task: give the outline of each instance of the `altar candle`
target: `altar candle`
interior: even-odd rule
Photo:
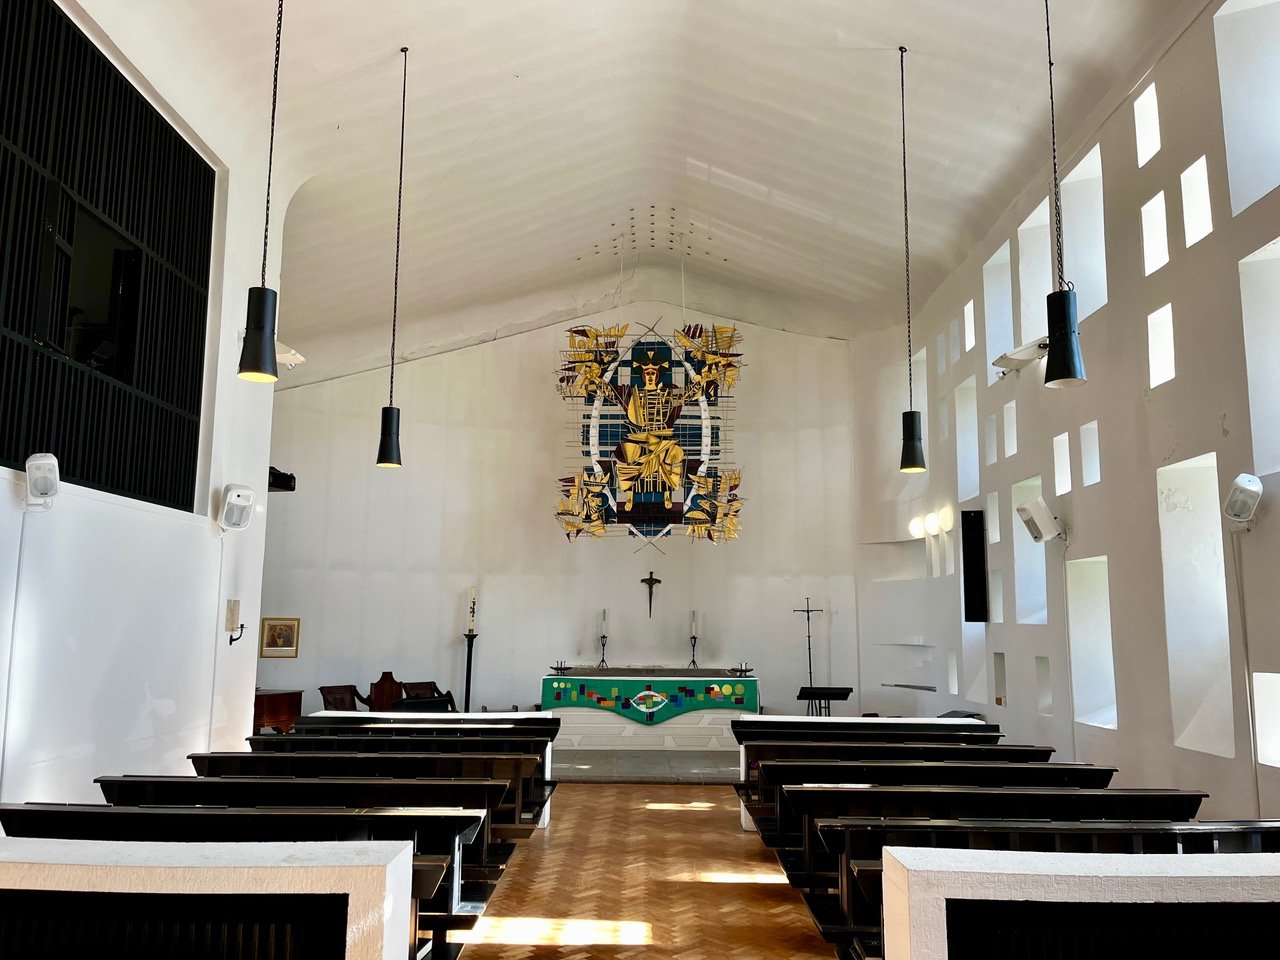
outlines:
[[[602,610],[602,632],[605,632],[607,627],[607,607]]]
[[[691,635],[697,635],[696,610],[691,612]]]
[[[468,632],[474,633],[476,624],[476,588],[473,584],[469,591],[468,624]]]

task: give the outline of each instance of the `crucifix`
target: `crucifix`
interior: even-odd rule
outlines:
[[[646,585],[648,588],[649,612],[649,618],[652,619],[652,604],[654,587],[662,582],[660,579],[654,577],[654,572],[651,570],[648,577],[641,579],[641,583]]]
[[[811,614],[825,611],[810,607],[810,598],[806,597],[806,608],[794,609],[793,612],[800,613],[804,613],[806,617],[806,638],[808,654],[808,664],[809,686],[813,687],[812,658]]]

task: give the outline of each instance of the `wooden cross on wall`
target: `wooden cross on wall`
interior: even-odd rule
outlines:
[[[641,579],[641,583],[648,587],[649,615],[650,620],[652,617],[652,607],[654,587],[662,582],[662,581],[654,576],[654,572],[651,570],[648,577]]]

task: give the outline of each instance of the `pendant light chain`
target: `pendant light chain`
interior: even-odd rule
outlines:
[[[910,263],[909,214],[907,175],[906,111],[905,106],[905,58],[907,51],[906,46],[900,46],[900,91],[902,126],[902,161],[903,183],[904,234],[905,278],[909,399],[908,410],[914,409],[913,396],[913,366]]]
[[[395,265],[394,277],[389,401],[389,406],[394,406],[394,390],[395,358],[398,312],[398,288],[401,242],[403,184],[404,176],[405,125],[407,96],[407,61],[408,47],[402,47],[401,51],[404,59],[402,86],[402,101],[397,205],[396,228]]]
[[[265,208],[263,251],[261,270],[261,286],[266,288],[270,213],[271,189],[275,133],[278,101],[278,88],[281,46],[281,41],[284,0],[278,0],[274,58],[272,99]]]
[[[1067,290],[1069,285],[1064,282],[1064,261],[1061,193],[1056,135],[1056,122],[1053,80],[1053,65],[1050,16],[1050,0],[1045,0],[1046,44],[1047,42],[1049,91],[1051,123],[1053,209],[1056,250],[1056,281],[1058,290]]]

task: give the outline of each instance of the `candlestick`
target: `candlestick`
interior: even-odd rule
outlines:
[[[475,586],[471,586],[469,592],[468,625],[468,632],[474,632],[476,625],[476,599],[477,591]]]
[[[691,635],[697,635],[696,610],[691,612],[691,625],[690,627]]]

